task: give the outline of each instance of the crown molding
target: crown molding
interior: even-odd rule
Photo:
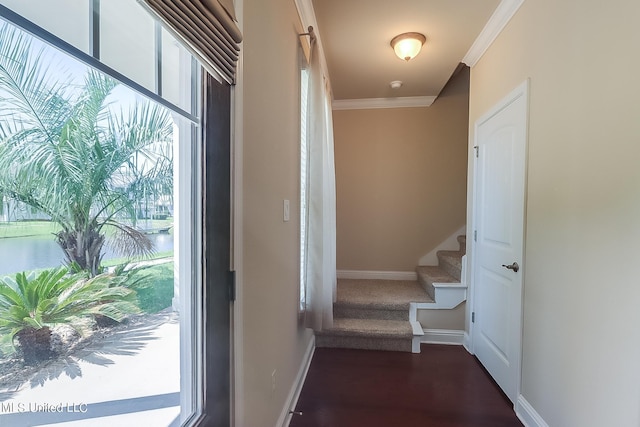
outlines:
[[[502,0],[469,50],[461,61],[470,67],[474,67],[480,59],[502,31],[524,2],[524,0]]]
[[[332,104],[332,110],[374,109],[402,108],[413,107],[430,107],[437,98],[436,96],[416,96],[414,97],[378,98],[352,99],[338,100],[334,100]]]

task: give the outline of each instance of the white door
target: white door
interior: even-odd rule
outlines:
[[[478,358],[513,403],[517,398],[520,376],[522,308],[524,218],[528,100],[528,81],[515,90],[475,124],[475,137],[477,155],[475,173],[474,221],[473,310],[473,350]]]

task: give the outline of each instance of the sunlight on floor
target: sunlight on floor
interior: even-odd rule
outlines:
[[[43,385],[25,386],[8,400],[2,402],[4,414],[0,416],[0,424],[16,427],[41,425],[70,426],[139,426],[143,425],[168,426],[180,413],[180,366],[179,323],[176,318],[165,323],[149,325],[128,330],[100,344],[98,348],[91,349],[94,359],[87,357],[77,359],[80,375],[72,378],[58,370],[56,377],[46,380]]]

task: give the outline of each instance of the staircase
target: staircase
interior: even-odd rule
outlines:
[[[437,254],[439,266],[420,266],[416,268],[419,281],[431,298],[436,299],[436,289],[439,284],[448,284],[461,283],[462,263],[462,258],[466,253],[466,236],[462,235],[457,238],[459,245],[459,251],[439,251]]]
[[[419,352],[420,337],[423,333],[422,326],[416,321],[416,309],[451,308],[461,302],[446,303],[446,307],[438,306],[439,302],[436,298],[445,300],[449,298],[447,289],[467,289],[461,282],[462,257],[466,251],[466,236],[459,236],[458,241],[461,248],[457,251],[438,251],[439,266],[420,266],[416,268],[417,280],[389,280],[339,279],[337,285],[337,299],[333,306],[334,314],[334,327],[316,333],[316,347],[346,348],[411,352]]]

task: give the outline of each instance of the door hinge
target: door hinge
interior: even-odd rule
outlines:
[[[471,317],[471,322],[474,323],[475,323],[475,312],[472,312]]]
[[[474,230],[474,241],[478,242],[477,241],[477,230]]]
[[[475,157],[478,158],[479,156],[479,146],[474,146],[475,153]]]
[[[236,300],[236,272],[236,270],[229,271],[229,300],[232,302]]]

